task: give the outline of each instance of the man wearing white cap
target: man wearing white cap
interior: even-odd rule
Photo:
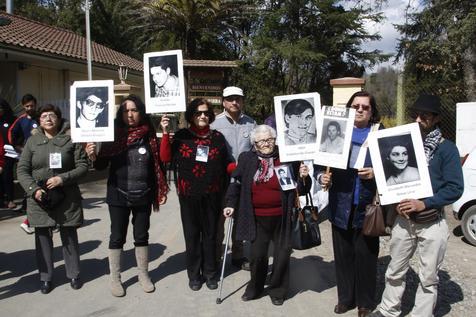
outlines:
[[[255,120],[243,113],[244,101],[244,94],[241,88],[234,86],[228,86],[223,91],[223,104],[224,110],[221,114],[217,115],[215,120],[211,125],[212,129],[217,130],[223,134],[226,140],[231,162],[237,162],[239,155],[243,152],[251,150],[252,146],[250,139],[250,132],[256,125]],[[235,229],[233,231],[232,264],[245,270],[249,270],[249,262],[243,255],[243,242],[234,240]],[[221,254],[221,245],[224,235],[224,216],[219,223],[217,233],[217,241],[219,241],[220,252],[217,254]]]

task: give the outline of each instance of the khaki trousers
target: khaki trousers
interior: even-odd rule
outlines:
[[[405,289],[405,275],[409,268],[409,262],[416,250],[418,255],[418,275],[420,280],[415,299],[415,303],[410,316],[419,317],[428,317],[433,316],[433,311],[435,307],[437,298],[438,276],[438,270],[440,269],[446,250],[449,236],[448,227],[446,221],[443,217],[437,221],[425,224],[417,224],[398,215],[392,233],[390,247],[391,260],[386,272],[386,284],[379,310],[383,315],[388,317],[399,316],[401,312],[401,301],[403,293]]]

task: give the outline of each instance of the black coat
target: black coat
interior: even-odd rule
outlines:
[[[253,241],[256,237],[256,228],[254,208],[252,202],[252,189],[253,179],[258,167],[259,159],[255,151],[252,150],[239,155],[237,167],[232,175],[232,180],[228,188],[225,199],[225,206],[234,208],[235,211],[234,216],[236,222],[236,240],[242,240]],[[281,196],[283,211],[283,222],[282,231],[285,235],[280,238],[285,238],[284,243],[289,244],[292,210],[295,205],[296,196],[296,192],[293,188],[292,190],[283,191]],[[296,180],[298,192],[302,194],[309,192],[311,185],[311,177],[306,177],[303,182],[300,178]],[[300,162],[292,162],[293,177],[298,178]]]

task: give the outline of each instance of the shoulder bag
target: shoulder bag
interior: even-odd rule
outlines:
[[[377,190],[374,198],[372,203],[366,206],[365,216],[363,224],[362,233],[367,236],[371,236],[375,237],[389,235],[390,233],[391,227],[387,227],[386,222],[386,216],[385,211],[383,207],[380,203],[379,195]]]
[[[306,195],[306,206],[300,208],[299,197],[296,190],[296,202],[292,214],[292,248],[298,250],[306,250],[321,244],[321,236],[318,224],[318,208],[313,205],[312,198],[309,192]]]

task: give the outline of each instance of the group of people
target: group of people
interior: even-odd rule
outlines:
[[[170,120],[165,114],[160,121],[162,140],[157,139],[155,129],[141,99],[131,94],[121,102],[115,121],[115,141],[101,144],[73,144],[69,135],[69,124],[62,119],[61,112],[52,105],[43,106],[38,112],[38,125],[24,146],[18,167],[18,178],[28,197],[27,217],[35,228],[36,254],[43,294],[51,291],[53,270],[51,228],[59,225],[67,274],[73,289],[80,289],[78,241],[76,230],[83,220],[80,193],[76,180],[87,172],[88,158],[98,170],[109,167],[106,199],[110,216],[109,261],[111,294],[124,297],[125,293],[121,280],[121,257],[131,213],[139,282],[145,292],[153,292],[155,288],[148,274],[148,242],[151,210],[156,211],[167,201],[168,186],[165,177],[164,164],[171,163],[177,174],[176,184],[186,249],[186,267],[190,290],[199,291],[204,283],[210,289],[218,288],[218,269],[222,253],[225,218],[234,217],[232,240],[232,264],[240,269],[250,270],[250,280],[241,299],[247,302],[263,295],[268,274],[269,248],[271,241],[274,246],[272,271],[267,284],[268,293],[273,305],[282,305],[286,297],[290,282],[291,216],[297,193],[303,195],[309,192],[312,178],[328,190],[338,299],[333,311],[339,315],[356,308],[358,316],[398,316],[401,312],[401,302],[410,258],[418,247],[420,281],[412,316],[431,316],[436,302],[439,269],[444,257],[448,236],[443,207],[459,198],[463,190],[463,181],[458,152],[454,144],[443,138],[439,127],[441,102],[435,96],[421,95],[410,108],[411,116],[420,127],[434,195],[424,199],[404,199],[394,206],[397,216],[393,227],[390,245],[391,259],[385,277],[386,283],[380,306],[376,310],[376,285],[379,238],[363,235],[362,230],[366,206],[372,203],[377,191],[371,159],[368,152],[362,169],[334,169],[330,173],[322,166],[314,166],[314,174],[310,176],[309,167],[300,162],[284,163],[280,161],[275,129],[268,125],[259,125],[244,113],[244,95],[242,89],[231,86],[223,90],[223,112],[216,115],[207,99],[195,98],[186,109],[185,118],[189,126],[170,134]],[[364,90],[352,95],[346,106],[356,111],[351,141],[351,151],[359,151],[364,144],[370,131],[382,128],[375,98]],[[316,138],[309,135],[308,117],[314,115],[314,108],[308,107],[305,100],[299,101],[299,114],[283,111],[288,127],[303,126],[299,135],[289,135],[286,144]],[[401,144],[388,145],[387,159],[393,167],[390,177],[409,179],[408,148]],[[329,122],[327,129],[329,138],[335,140],[340,134],[340,126]],[[434,209],[438,217],[426,222],[419,220],[418,214]],[[244,256],[244,249],[249,249],[249,259]],[[53,198],[57,195],[66,197],[58,201]]]

